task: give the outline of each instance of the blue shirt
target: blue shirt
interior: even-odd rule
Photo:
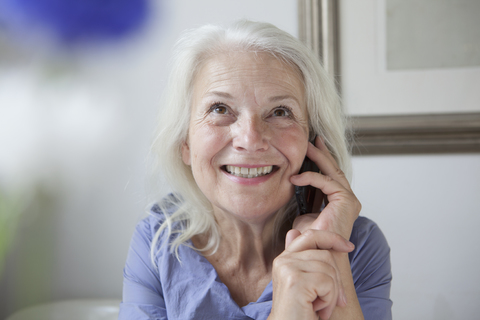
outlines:
[[[156,257],[157,268],[151,263],[150,252],[152,240],[163,219],[163,214],[154,207],[150,215],[138,224],[132,239],[124,271],[123,301],[120,306],[119,320],[168,319],[240,319],[244,320],[255,319],[266,319],[269,315],[272,304],[272,282],[268,284],[258,300],[240,308],[231,297],[227,287],[222,283],[216,271],[206,258],[190,247],[183,245],[178,248],[181,262],[170,252],[168,246],[162,246]],[[355,222],[350,240],[356,247],[349,255],[353,278],[358,298],[365,318],[378,320],[391,319],[391,302],[389,298],[391,281],[390,250],[383,234],[375,223],[364,217],[359,217]],[[168,240],[166,231],[160,237],[161,244]]]

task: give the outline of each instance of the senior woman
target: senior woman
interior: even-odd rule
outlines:
[[[348,184],[349,158],[343,117],[334,85],[313,54],[294,37],[269,24],[241,21],[228,28],[206,26],[186,33],[177,45],[173,67],[153,152],[173,193],[152,207],[149,216],[138,224],[133,237],[124,272],[124,290],[119,319],[364,319],[391,319],[391,303],[389,296],[391,277],[388,245],[380,230],[372,221],[359,216],[360,204]],[[328,200],[322,211],[299,216],[293,187],[306,185],[321,189]],[[306,155],[317,164],[321,173],[309,172],[298,174]]]

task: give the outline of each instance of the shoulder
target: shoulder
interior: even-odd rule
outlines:
[[[365,254],[365,251],[370,251],[370,253],[385,254],[389,254],[390,250],[388,243],[383,233],[377,224],[373,221],[365,217],[359,216],[355,222],[353,227],[351,236],[350,241],[354,243],[356,247],[352,254],[354,255]]]
[[[158,230],[160,226],[165,220],[165,215],[157,204],[154,204],[148,212],[148,216],[139,221],[136,226],[136,232],[144,234],[154,234]]]
[[[131,240],[128,259],[127,260],[126,270],[129,270],[129,266],[135,265],[137,261],[142,261],[145,263],[153,258],[150,253],[154,252],[157,260],[158,256],[162,254],[165,248],[169,241],[169,237],[171,237],[171,229],[174,229],[176,224],[162,227],[165,223],[166,219],[166,214],[169,214],[168,207],[163,206],[163,211],[157,203],[149,209],[148,216],[139,221],[136,226]],[[158,262],[159,261],[155,261],[154,264]]]
[[[176,205],[166,202],[165,203],[165,199],[159,204],[153,204],[148,212],[148,216],[143,219],[137,223],[134,235],[134,238],[139,237],[143,238],[151,243],[152,243],[157,236],[159,237],[159,240],[168,234],[169,228],[175,229],[179,227],[179,223],[175,223],[172,225],[166,226],[166,228],[163,228],[159,235],[157,233],[167,219],[167,215],[168,215],[175,211]]]
[[[355,249],[350,254],[350,262],[355,281],[355,274],[359,269],[365,271],[364,267],[370,267],[367,269],[373,269],[381,267],[385,263],[390,271],[390,248],[386,239],[382,231],[375,222],[365,217],[358,217],[353,226],[352,234],[349,240],[355,245]]]
[[[147,261],[147,257],[149,257],[152,244],[161,225],[165,221],[165,217],[163,213],[156,204],[149,211],[148,216],[139,221],[136,226],[131,240],[130,246],[129,255],[139,257],[141,257]]]
[[[146,249],[150,249],[151,245],[158,230],[162,224],[165,220],[165,217],[163,213],[156,204],[150,210],[148,216],[139,221],[136,226],[134,233],[132,237],[131,246],[136,247],[140,246]]]
[[[168,237],[169,233],[167,228],[160,229],[166,219],[164,210],[161,210],[159,205],[153,205],[149,211],[148,216],[137,223],[131,241],[124,270],[124,289],[128,286],[138,286],[139,284],[146,288],[150,288],[151,291],[158,293],[162,291],[160,285],[160,280],[158,272],[160,256],[168,255],[168,250],[166,250],[164,244],[168,244]],[[153,258],[152,252],[156,253]],[[151,250],[153,246],[156,250]]]

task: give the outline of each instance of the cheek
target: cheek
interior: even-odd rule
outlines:
[[[225,146],[228,133],[224,128],[206,125],[202,125],[191,131],[192,133],[190,141],[190,157],[193,166],[209,166],[214,164],[216,156],[218,155]]]
[[[307,151],[308,141],[308,134],[302,127],[298,126],[292,126],[291,128],[280,130],[276,130],[274,136],[279,138],[280,141],[283,141],[282,146],[287,150],[291,150],[290,154],[298,154],[299,150],[305,151],[303,154],[304,157]]]
[[[292,173],[296,173],[300,168],[304,160],[307,151],[308,145],[308,133],[300,127],[296,127],[289,130],[284,130],[277,132],[275,136],[279,138],[278,142],[282,149],[281,148],[282,153],[286,156],[289,162]]]

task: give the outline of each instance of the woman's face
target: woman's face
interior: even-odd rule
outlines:
[[[305,102],[303,85],[298,71],[266,53],[229,52],[217,55],[204,64],[194,81],[188,141],[182,146],[182,157],[185,164],[190,165],[197,184],[213,206],[215,214],[231,214],[246,222],[263,222],[288,202],[293,195],[294,189],[288,178],[298,172],[305,156],[308,143],[308,120]]]

